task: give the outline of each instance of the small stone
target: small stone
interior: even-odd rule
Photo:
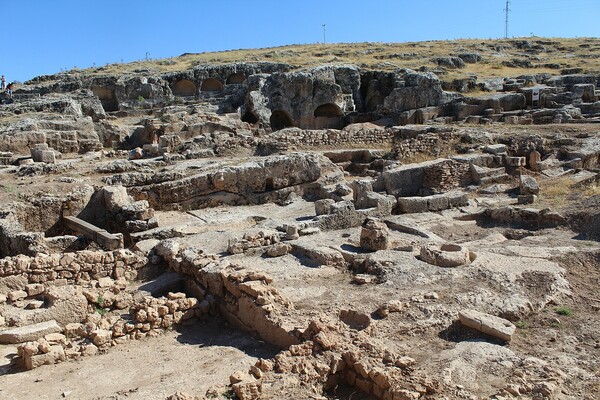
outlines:
[[[10,302],[14,302],[25,299],[27,296],[27,292],[26,292],[22,290],[18,290],[10,292],[9,292],[7,297]]]
[[[406,356],[402,356],[395,362],[396,366],[402,368],[406,368],[416,364],[416,360],[413,359],[413,358]]]
[[[521,175],[520,180],[519,193],[522,195],[530,195],[528,194],[536,195],[540,193],[540,188],[535,178],[531,176],[525,175]]]
[[[382,305],[384,306],[380,306],[375,312],[378,317],[383,319],[388,317],[390,312],[388,307],[386,306],[388,305]]]
[[[57,344],[59,344],[66,345],[67,341],[67,340],[66,336],[60,333],[52,333],[45,336],[44,337],[45,340],[52,345]]]
[[[29,301],[28,301],[25,307],[27,309],[38,309],[43,307],[44,303],[43,301],[37,300],[31,300]]]
[[[114,281],[109,277],[105,277],[98,279],[97,286],[97,287],[102,288],[109,288],[113,286],[114,285]]]
[[[290,244],[286,243],[277,243],[273,245],[267,250],[267,254],[271,257],[279,257],[287,254],[291,252],[292,251],[292,247]]]
[[[399,312],[404,308],[404,304],[401,301],[397,300],[393,300],[389,302],[388,302],[386,306],[390,312]]]
[[[362,285],[372,283],[373,279],[373,277],[369,275],[363,274],[357,274],[352,277],[352,282],[353,284]]]
[[[26,289],[28,297],[31,296],[35,296],[43,293],[45,289],[44,285],[42,284],[27,284]]]
[[[235,384],[243,381],[248,379],[247,375],[248,374],[243,371],[237,371],[230,375],[229,381],[230,379],[230,384]]]
[[[424,298],[427,299],[435,299],[433,300],[439,299],[439,295],[435,292],[430,292],[425,294],[424,293]]]
[[[111,342],[112,336],[112,332],[109,330],[99,329],[94,331],[93,331],[90,337],[92,341],[95,345],[99,347],[106,344]]]
[[[295,240],[299,238],[300,237],[298,228],[294,226],[290,225],[288,225],[286,229],[286,238],[289,240]]]
[[[91,344],[87,344],[80,347],[80,351],[81,355],[86,356],[92,356],[97,354],[99,350],[97,346],[93,344],[89,343]]]

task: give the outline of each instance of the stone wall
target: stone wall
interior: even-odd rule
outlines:
[[[424,189],[429,190],[435,193],[441,193],[449,191],[449,190],[467,186],[473,182],[471,171],[470,164],[447,159],[445,162],[433,164],[424,170],[423,187]]]
[[[180,249],[178,243],[174,240],[168,240],[160,243],[155,250],[157,254],[164,258],[170,269],[192,279],[187,283],[190,294],[199,299],[210,297],[216,301],[219,311],[229,322],[261,338],[269,343],[282,348],[286,348],[300,342],[299,333],[280,316],[285,315],[294,307],[271,284],[272,278],[262,272],[255,271],[235,265],[229,265],[224,268],[218,265],[214,256],[205,254],[200,250],[194,248]]]
[[[419,133],[416,137],[406,138],[401,129],[399,133],[394,136],[392,150],[393,158],[400,160],[412,157],[419,154],[439,156],[442,151],[454,142],[458,142],[459,136],[452,132],[429,132]]]
[[[139,270],[146,265],[147,261],[145,256],[126,250],[117,250],[109,252],[95,251],[83,251],[71,253],[46,255],[42,254],[32,257],[21,255],[0,259],[0,281],[4,278],[14,276],[22,276],[26,278],[28,283],[44,283],[53,281],[57,284],[59,279],[64,283],[79,283],[99,278],[106,277],[134,279],[137,275]]]
[[[270,135],[270,139],[283,144],[300,148],[329,146],[334,147],[342,145],[391,145],[395,134],[393,129],[380,127],[370,124],[358,124],[356,125],[351,125],[341,130],[330,129],[326,130],[303,130],[295,128],[291,128],[276,132]]]

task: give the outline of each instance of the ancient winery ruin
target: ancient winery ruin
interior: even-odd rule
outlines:
[[[371,400],[464,399],[599,399],[600,391],[600,71],[544,65],[555,72],[538,72],[528,59],[528,74],[509,74],[524,65],[504,65],[503,76],[450,79],[449,71],[484,62],[485,54],[470,48],[434,60],[429,67],[378,68],[334,62],[305,66],[277,61],[211,62],[174,70],[140,68],[117,72],[86,70],[37,77],[16,88],[11,104],[0,105],[0,307],[0,398],[223,399],[355,399]],[[533,40],[488,41],[481,44],[541,57],[556,44]],[[600,41],[589,39],[588,49],[600,49]]]

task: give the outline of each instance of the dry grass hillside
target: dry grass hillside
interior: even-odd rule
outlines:
[[[182,70],[205,64],[216,64],[238,62],[259,62],[263,61],[288,63],[300,68],[326,64],[354,64],[366,69],[388,70],[426,67],[441,75],[444,81],[474,75],[480,78],[515,76],[534,73],[549,73],[556,74],[569,69],[577,69],[573,72],[590,72],[600,70],[600,38],[576,38],[572,39],[528,37],[508,39],[475,39],[397,43],[356,43],[295,45],[258,49],[243,49],[218,52],[196,53],[188,53],[177,57],[135,62],[124,64],[112,64],[102,67],[80,71],[86,73],[122,73],[142,69],[148,69],[163,72]],[[475,53],[481,56],[481,60],[475,63],[466,63],[463,68],[440,68],[433,59],[440,57],[456,56],[464,53]]]

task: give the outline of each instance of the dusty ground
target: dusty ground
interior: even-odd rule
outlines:
[[[50,399],[164,399],[178,390],[203,395],[210,387],[224,395],[229,389],[226,385],[230,374],[255,362],[257,358],[269,358],[276,354],[275,349],[217,320],[206,320],[148,340],[131,342],[114,349],[108,353],[76,362],[68,362],[29,371],[12,371],[0,376],[0,397],[7,400]]]

